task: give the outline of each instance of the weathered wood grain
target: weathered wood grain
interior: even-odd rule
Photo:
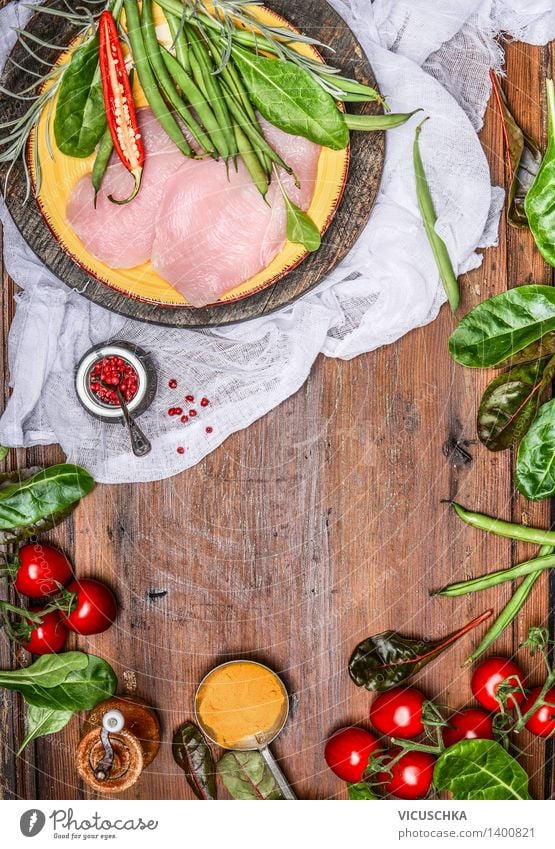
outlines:
[[[163,728],[162,752],[127,798],[192,798],[185,779],[171,758],[170,745],[173,728],[192,715],[193,692],[202,675],[220,660],[244,655],[264,660],[282,674],[294,698],[291,719],[274,748],[301,798],[343,798],[345,789],[323,764],[323,744],[330,731],[349,722],[366,723],[371,697],[350,683],[345,665],[357,640],[388,627],[435,637],[490,606],[500,609],[510,588],[498,588],[477,599],[429,599],[428,590],[449,580],[517,562],[527,551],[499,538],[484,536],[459,523],[440,499],[454,495],[471,507],[548,526],[549,504],[525,505],[515,497],[511,454],[492,455],[476,442],[475,413],[488,375],[454,366],[445,348],[453,320],[446,308],[434,325],[414,332],[395,345],[345,363],[320,357],[306,385],[292,398],[248,429],[234,436],[196,467],[174,479],[147,485],[97,487],[66,524],[50,535],[72,556],[79,574],[104,578],[115,588],[123,609],[115,627],[99,637],[78,640],[81,647],[105,656],[118,671],[122,692],[132,692],[158,706]],[[23,731],[17,699],[0,691],[0,787],[7,798],[89,798],[71,764],[81,725],[77,718],[57,737],[36,742],[17,763],[13,754]],[[508,230],[503,220],[499,247],[485,253],[484,266],[463,279],[463,311],[487,296],[529,278],[546,283],[550,278],[528,236]],[[508,98],[528,131],[539,138],[543,130],[538,111],[546,56],[540,49],[513,44],[508,47]],[[467,700],[470,672],[459,667],[474,643],[470,636],[441,661],[427,668],[417,681],[426,693],[458,708]],[[550,607],[546,580],[537,586],[520,623],[496,646],[496,652],[515,653],[528,625],[545,622]],[[524,740],[535,797],[553,794],[553,766],[542,742]],[[505,179],[499,123],[490,106],[482,138],[497,183]],[[57,448],[12,452],[11,465],[60,460]],[[6,333],[12,311],[12,284],[4,282],[3,328]],[[21,661],[0,638],[0,662],[6,666]],[[517,656],[531,669],[522,651]]]
[[[8,184],[7,203],[16,224],[37,255],[59,278],[94,302],[127,316],[150,322],[180,327],[208,327],[238,322],[267,314],[292,302],[312,288],[348,254],[368,221],[378,190],[383,168],[385,141],[384,132],[364,133],[351,133],[350,165],[343,198],[317,252],[310,254],[283,278],[257,293],[239,301],[199,309],[159,305],[136,298],[131,298],[93,278],[62,249],[42,215],[38,205],[26,201],[26,178],[22,162],[15,166]],[[304,0],[303,4],[284,0],[275,0],[271,7],[299,29],[324,43],[334,43],[333,62],[343,73],[375,87],[375,77],[358,41],[340,16],[323,0]],[[45,42],[66,44],[77,33],[74,27],[57,17],[37,13],[27,27]],[[1,81],[4,90],[21,90],[34,82],[33,76],[23,74],[19,67],[7,65]],[[0,112],[10,118],[19,116],[29,105],[0,94]],[[29,69],[31,73],[44,73],[44,66],[34,60],[18,44],[13,54],[19,66]],[[361,114],[371,114],[381,111],[377,103],[350,105],[350,111]],[[56,56],[52,51],[34,47],[47,62],[55,62]],[[8,166],[0,164],[0,178],[3,182]]]

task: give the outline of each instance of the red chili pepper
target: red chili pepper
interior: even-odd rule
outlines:
[[[111,201],[121,204],[127,203],[135,198],[140,188],[145,158],[145,151],[140,132],[129,79],[114,17],[110,11],[104,11],[100,17],[99,26],[99,58],[103,92],[108,125],[115,148],[121,161],[134,178],[135,184],[131,194],[126,200],[117,200],[110,196]]]

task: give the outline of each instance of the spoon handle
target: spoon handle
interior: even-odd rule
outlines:
[[[258,750],[263,758],[285,799],[288,800],[296,800],[296,797],[286,778],[267,745]]]
[[[146,456],[150,452],[152,447],[150,442],[130,414],[120,389],[116,387],[116,392],[123,414],[130,436],[133,454],[138,457]]]

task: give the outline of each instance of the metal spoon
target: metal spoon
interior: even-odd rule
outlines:
[[[150,442],[139,427],[129,411],[119,385],[117,386],[110,385],[100,380],[102,386],[115,392],[120,406],[122,410],[123,416],[129,432],[133,454],[138,457],[146,456],[150,452],[152,447]]]

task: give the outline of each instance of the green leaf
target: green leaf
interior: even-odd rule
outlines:
[[[86,158],[93,153],[106,127],[106,115],[98,59],[98,37],[96,36],[88,42],[75,50],[70,63],[63,74],[59,92],[54,123],[54,132],[57,145],[62,153],[77,158]]]
[[[217,771],[232,798],[239,800],[275,800],[284,798],[265,762],[263,756],[257,751],[235,752],[228,751],[220,760],[217,766]]]
[[[69,464],[60,464],[41,471],[29,478],[12,483],[0,488],[0,530],[10,530],[20,528],[27,528],[45,520],[50,520],[58,514],[63,513],[73,506],[94,488],[94,480],[87,471],[78,466]]]
[[[286,209],[287,221],[287,237],[292,243],[304,245],[305,249],[311,252],[317,251],[320,247],[321,243],[321,236],[319,231],[312,219],[300,208],[290,200],[288,196],[283,192]]]
[[[489,384],[482,398],[478,412],[477,421],[478,436],[490,451],[497,451],[507,449],[521,440],[530,427],[537,413],[543,392],[549,387],[555,372],[555,360],[548,368],[549,358],[543,358],[535,362],[515,366],[497,377]]]
[[[528,500],[539,500],[555,495],[555,400],[551,400],[542,406],[537,417],[520,444],[517,459],[515,478],[518,489]]]
[[[55,733],[63,729],[69,722],[73,716],[73,710],[57,710],[50,708],[43,708],[30,705],[27,712],[27,733],[16,755],[20,755],[27,745],[37,738]]]
[[[379,798],[373,792],[370,786],[365,782],[359,782],[357,783],[348,784],[348,795],[350,800],[376,800]]]
[[[349,143],[350,134],[344,118],[333,99],[313,78],[309,72],[292,63],[255,54],[235,46],[233,50],[233,59],[240,72],[253,104],[270,123],[287,133],[304,137],[320,145],[336,150],[345,149]]]
[[[0,461],[1,461],[5,460],[9,453],[9,448],[4,446],[0,446]]]
[[[525,771],[511,755],[496,741],[474,739],[461,741],[441,754],[437,761],[434,772],[434,785],[438,791],[448,790],[456,800],[527,800],[531,799],[528,789],[528,777]]]
[[[499,107],[503,125],[505,141],[512,177],[507,200],[508,209],[507,216],[508,221],[512,226],[520,228],[528,228],[528,221],[525,208],[526,196],[535,179],[542,161],[542,155],[536,143],[520,128],[511,112],[504,92],[499,85],[494,73],[490,71],[494,93]]]
[[[57,655],[45,655],[26,669],[0,673],[0,686],[20,692],[29,705],[57,710],[69,710],[74,711],[89,710],[114,694],[117,686],[117,679],[110,665],[100,658],[78,652],[70,652]]]
[[[547,80],[548,126],[548,146],[540,168],[534,181],[526,196],[525,209],[528,219],[529,226],[538,247],[543,257],[551,266],[555,266],[555,220],[553,214],[553,210],[555,203],[555,89],[553,80]]]
[[[451,336],[449,342],[449,350],[454,360],[465,366],[485,368],[500,365],[513,356],[539,340],[546,334],[555,330],[555,289],[549,286],[539,285],[525,285],[504,292],[481,303],[463,318]]]
[[[217,798],[216,777],[216,770],[211,751],[200,729],[193,722],[186,722],[176,732],[173,739],[172,750],[174,759],[181,769],[185,772],[186,778],[193,791],[198,798],[204,800],[213,800]]]

